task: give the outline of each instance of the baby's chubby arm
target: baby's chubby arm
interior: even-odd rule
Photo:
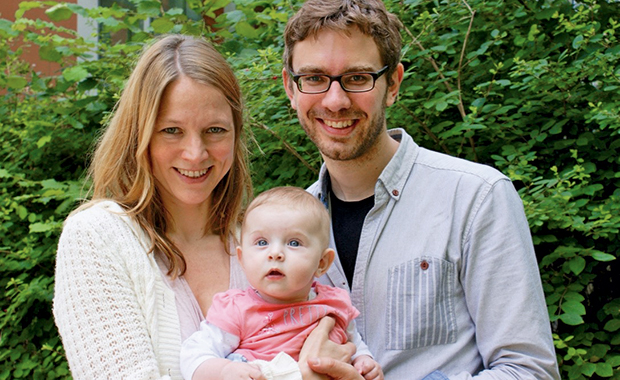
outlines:
[[[233,362],[225,358],[238,347],[240,340],[238,336],[229,333],[205,321],[202,321],[199,330],[195,332],[187,339],[183,343],[180,354],[180,362],[181,372],[185,380],[203,380],[231,378],[233,372],[238,373],[254,373],[257,375],[251,377],[257,379],[264,379],[258,366]]]
[[[368,347],[363,341],[361,336],[357,330],[354,319],[347,328],[347,333],[349,340],[355,344],[357,348],[357,352],[352,359],[352,363],[356,370],[363,376],[365,380],[384,380],[384,375],[382,369],[378,362],[376,362],[372,356]]]
[[[353,365],[364,378],[366,380],[384,380],[384,375],[381,366],[371,357],[367,355],[360,355],[355,358],[352,363]]]
[[[229,380],[245,380],[249,379],[260,380],[267,380],[263,375],[259,366],[255,364],[239,362],[234,362],[227,359],[215,358],[210,358],[201,363],[197,369],[193,372],[192,380],[219,380],[224,379]]]

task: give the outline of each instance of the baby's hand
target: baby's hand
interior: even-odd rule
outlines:
[[[230,362],[222,368],[221,372],[225,379],[236,380],[246,380],[250,379],[257,380],[267,380],[262,373],[259,366],[255,364],[246,363],[238,362]]]
[[[361,375],[367,380],[384,380],[384,375],[380,365],[373,359],[367,355],[361,355],[354,359],[352,363]]]

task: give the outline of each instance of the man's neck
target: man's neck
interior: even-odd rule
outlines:
[[[394,155],[399,145],[397,141],[393,139],[385,132],[384,136],[379,140],[378,144],[365,154],[357,159],[344,161],[334,160],[324,157],[331,181],[331,189],[338,198],[344,201],[357,201],[368,198],[373,195],[376,182],[384,169]]]

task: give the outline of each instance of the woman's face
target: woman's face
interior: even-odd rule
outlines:
[[[223,94],[216,88],[198,83],[187,77],[183,76],[168,86],[163,95],[154,130],[149,144],[150,158],[157,188],[160,193],[166,209],[193,207],[201,206],[208,209],[213,190],[228,172],[234,159],[234,151],[235,133],[232,110]]]

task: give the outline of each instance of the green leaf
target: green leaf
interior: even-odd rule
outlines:
[[[53,225],[49,223],[45,223],[37,222],[38,223],[34,223],[30,224],[29,228],[30,232],[43,232],[50,231],[54,229]]]
[[[0,37],[7,38],[16,36],[20,33],[12,29],[12,27],[13,23],[11,21],[4,19],[0,19]]]
[[[159,1],[141,1],[138,5],[137,9],[140,14],[146,15],[151,17],[155,17],[159,16],[160,12],[161,4]]]
[[[448,103],[447,102],[443,100],[440,100],[435,103],[435,109],[440,112],[446,109],[448,105]]]
[[[242,11],[238,10],[232,10],[234,11],[227,12],[226,15],[227,20],[228,20],[233,23],[238,23],[245,19],[245,15]]]
[[[598,376],[603,377],[609,377],[613,376],[613,370],[612,366],[608,363],[604,362],[601,362],[596,364],[597,367],[595,372]]]
[[[586,314],[586,310],[584,306],[581,302],[573,301],[567,301],[562,304],[562,310],[569,314],[584,315]]]
[[[616,259],[616,257],[612,255],[602,252],[598,251],[594,251],[591,255],[595,260],[605,262],[612,261]]]
[[[25,87],[28,83],[26,79],[20,76],[11,76],[7,78],[7,86],[12,89],[16,90],[20,90]]]
[[[611,332],[618,331],[616,330],[620,329],[620,320],[618,319],[612,319],[605,324],[604,329],[605,330]]]
[[[60,61],[62,57],[61,53],[56,50],[54,46],[49,45],[45,45],[40,47],[39,52],[39,56],[42,60],[47,61],[54,62],[58,62]]]
[[[597,361],[605,357],[610,348],[609,345],[601,344],[595,344],[590,348],[591,360],[592,362]]]
[[[611,354],[607,356],[605,361],[613,367],[617,367],[620,366],[620,355],[613,355]]]
[[[575,49],[579,49],[582,44],[584,39],[583,35],[579,35],[573,39],[572,46]]]
[[[221,9],[222,8],[232,2],[229,0],[211,0],[210,2],[209,0],[210,8],[210,9],[215,10]]]
[[[568,325],[579,325],[584,323],[584,321],[581,316],[574,314],[569,314],[565,313],[565,314],[560,315],[560,320],[561,320]]]
[[[241,21],[237,23],[235,27],[237,32],[240,35],[244,37],[251,38],[257,38],[258,34],[257,30],[248,23],[244,21]]]
[[[52,137],[49,135],[45,136],[44,136],[39,139],[36,144],[38,148],[40,148],[44,146],[46,144],[51,141]]]
[[[576,275],[578,275],[584,270],[586,265],[586,260],[582,257],[580,256],[576,256],[569,261],[569,267],[572,272]]]
[[[45,189],[62,189],[66,187],[66,185],[57,181],[54,179],[49,179],[41,181],[41,186]]]
[[[587,362],[581,366],[581,374],[585,375],[589,377],[594,373],[597,367],[596,364]]]
[[[86,78],[89,74],[87,70],[83,67],[78,65],[71,67],[63,71],[63,76],[67,81],[72,82],[78,82]]]
[[[73,15],[73,11],[67,7],[67,5],[62,3],[58,3],[58,4],[50,8],[45,12],[49,18],[53,21],[63,21],[69,19]]]
[[[20,219],[23,220],[28,216],[28,211],[25,207],[21,206],[20,206],[18,207],[17,208],[17,213]]]
[[[151,23],[151,28],[152,26],[154,33],[164,34],[169,32],[173,29],[175,25],[173,22],[166,18],[158,18]]]
[[[15,17],[17,19],[22,18],[25,12],[32,9],[39,8],[43,7],[44,5],[42,2],[38,1],[22,1],[20,2],[19,3],[19,8],[17,12],[16,10]]]

